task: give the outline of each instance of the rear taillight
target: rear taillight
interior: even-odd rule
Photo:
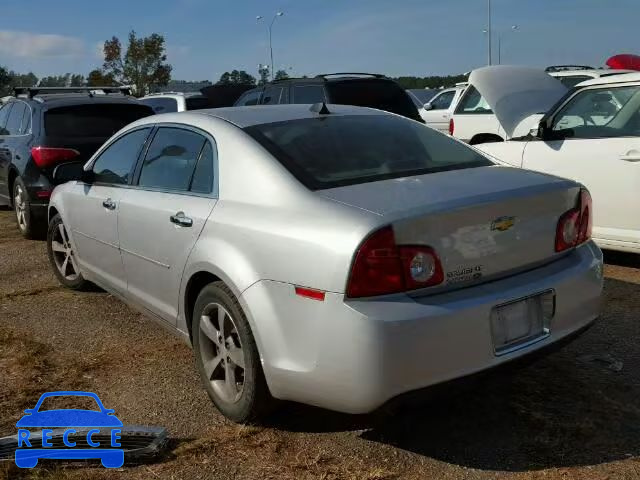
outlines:
[[[581,189],[578,201],[578,205],[561,216],[557,226],[555,245],[556,252],[561,252],[587,242],[591,238],[592,232],[592,200],[589,192],[585,189]]]
[[[355,256],[347,287],[347,296],[352,298],[372,296],[395,293],[427,287],[441,283],[444,277],[441,263],[436,253],[432,248],[425,246],[400,246],[396,245],[394,233],[391,227],[387,226],[373,233],[362,243]]]
[[[452,117],[449,122],[449,133],[452,137],[453,136],[455,127],[454,120]]]
[[[31,155],[36,165],[40,168],[48,168],[64,162],[76,159],[80,154],[77,150],[66,148],[61,148],[37,146],[31,148]]]

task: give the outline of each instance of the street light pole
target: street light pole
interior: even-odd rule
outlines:
[[[488,66],[492,65],[492,41],[491,18],[491,0],[487,0],[487,42],[488,62]]]
[[[274,16],[269,26],[269,45],[270,51],[271,69],[270,74],[271,72],[271,78],[272,82],[274,78],[274,70],[273,72],[274,66],[273,52],[272,41],[272,28],[276,19],[284,15],[284,12],[277,12]],[[261,16],[256,16],[256,22],[261,20],[264,18]]]

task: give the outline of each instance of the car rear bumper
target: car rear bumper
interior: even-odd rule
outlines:
[[[492,368],[547,347],[591,324],[599,315],[603,282],[602,253],[592,241],[557,261],[537,269],[504,279],[452,292],[414,299],[404,295],[395,295],[377,299],[345,300],[343,294],[327,293],[322,302],[296,296],[292,285],[273,281],[258,282],[243,293],[241,299],[257,340],[268,384],[273,395],[278,398],[297,401],[348,413],[367,413],[399,395]],[[537,342],[500,356],[495,354],[489,317],[495,306],[550,290],[555,292],[555,310],[548,335]]]

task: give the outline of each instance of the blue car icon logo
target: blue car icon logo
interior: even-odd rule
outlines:
[[[34,408],[25,410],[25,415],[17,422],[18,432],[18,447],[15,452],[15,463],[20,468],[32,468],[36,466],[39,459],[64,459],[68,460],[99,459],[105,468],[120,468],[124,462],[124,451],[119,443],[122,423],[114,414],[114,410],[106,409],[95,393],[76,391],[47,392],[41,396]],[[40,410],[43,401],[50,397],[65,397],[90,397],[97,403],[100,410],[70,409]]]

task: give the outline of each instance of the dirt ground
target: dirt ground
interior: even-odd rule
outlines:
[[[219,415],[200,386],[189,347],[104,292],[75,293],[58,287],[47,262],[45,243],[20,239],[9,211],[0,211],[0,436],[15,434],[15,423],[25,409],[33,406],[41,393],[51,390],[85,389],[97,393],[125,424],[158,425],[168,428],[172,442],[156,463],[119,469],[50,465],[29,471],[17,469],[12,462],[0,462],[0,478],[69,479],[352,479],[640,479],[640,303],[640,259],[629,255],[607,255],[606,301],[601,321],[574,343],[526,368],[488,375],[473,388],[402,408],[392,414],[358,417],[342,415],[299,405],[286,404],[262,427],[244,427],[229,423]]]

